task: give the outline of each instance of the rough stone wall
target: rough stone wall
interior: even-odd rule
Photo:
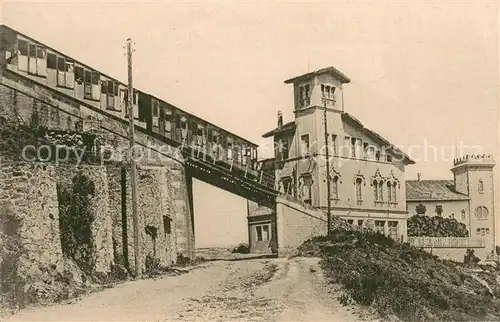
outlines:
[[[112,223],[112,238],[114,258],[115,264],[126,266],[127,264],[123,246],[123,223],[122,221],[123,207],[126,207],[127,199],[123,198],[122,192],[126,192],[126,187],[122,187],[122,166],[118,165],[107,165],[106,170],[107,168],[108,191],[109,213]]]
[[[59,229],[59,215],[54,167],[50,165],[17,162],[0,165],[0,199],[3,216],[5,211],[11,211],[20,221],[19,237],[23,251],[17,267],[18,276],[30,277],[34,279],[42,275],[44,271],[63,271],[63,259]]]
[[[5,74],[1,76],[0,89],[0,116],[15,120],[24,123],[29,123],[31,119],[36,118],[40,125],[53,129],[89,132],[99,135],[105,145],[111,149],[115,161],[124,161],[123,156],[127,154],[128,140],[128,126],[124,123],[96,111],[76,100],[64,97],[52,90],[12,74]],[[142,166],[155,165],[164,167],[168,170],[166,182],[171,186],[161,194],[169,196],[167,214],[172,215],[172,233],[175,237],[171,237],[170,242],[171,255],[165,256],[167,262],[175,261],[177,253],[187,254],[190,245],[194,243],[192,231],[188,232],[188,227],[192,227],[191,217],[186,184],[186,180],[182,156],[178,150],[140,131],[136,131],[136,144],[142,147],[143,159],[138,163]],[[109,248],[108,242],[111,238],[111,245],[115,244],[115,257],[121,257],[127,249],[130,267],[133,267],[133,250],[130,246],[133,242],[133,235],[128,232],[133,229],[130,207],[131,196],[129,187],[125,189],[126,203],[127,237],[128,247],[123,247],[123,240],[120,244],[123,234],[119,224],[121,220],[123,202],[119,202],[123,188],[119,184],[121,177],[117,169],[113,169],[106,163],[109,170],[106,174],[108,182],[108,208],[111,225],[112,237],[108,237],[107,231],[102,238],[108,241],[100,246],[106,259],[113,247]],[[99,264],[102,269],[109,260],[105,259],[103,263]],[[125,182],[131,183],[127,173]],[[146,151],[147,145],[154,147]]]
[[[140,166],[138,169],[138,208],[140,232],[140,237],[142,248],[142,263],[143,271],[146,267],[146,256],[150,256],[157,259],[163,265],[170,265],[176,262],[178,252],[184,252],[178,242],[178,226],[185,222],[185,214],[178,215],[177,210],[179,201],[179,195],[182,191],[175,187],[175,183],[184,181],[183,177],[178,177],[179,173],[171,171],[171,167],[147,166]],[[131,204],[129,201],[127,208],[128,261],[131,269],[135,266],[134,247],[134,236],[133,221]],[[155,238],[150,234],[146,233],[147,227],[155,229],[156,234]],[[168,221],[170,225],[170,234],[165,229],[164,220]],[[127,196],[131,195],[130,185],[127,183]],[[127,168],[126,179],[130,183],[130,174]],[[179,222],[180,217],[183,221]],[[185,202],[181,205],[185,206]]]
[[[112,235],[112,219],[109,208],[108,181],[106,167],[102,166],[94,166],[86,165],[74,166],[66,165],[66,166],[57,167],[57,183],[71,188],[73,178],[79,174],[84,176],[94,183],[95,191],[94,195],[90,198],[91,210],[94,219],[91,227],[94,252],[95,272],[109,272],[114,261]]]

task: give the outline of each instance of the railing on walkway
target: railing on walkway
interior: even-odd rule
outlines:
[[[485,247],[485,242],[483,238],[456,237],[413,237],[409,236],[408,241],[411,245],[416,247],[433,248],[474,248]]]
[[[186,157],[197,160],[202,163],[228,171],[235,176],[244,178],[258,183],[265,186],[270,189],[275,189],[275,180],[274,176],[260,169],[256,169],[255,167],[248,163],[245,165],[239,164],[233,161],[229,161],[223,158],[216,156],[212,150],[209,154],[204,151],[191,146],[186,145],[181,148]]]

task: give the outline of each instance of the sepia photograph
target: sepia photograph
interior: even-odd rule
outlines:
[[[500,179],[497,165],[500,147],[500,1],[262,1],[135,1],[5,0],[0,3],[0,321],[500,321],[500,252],[499,221]]]

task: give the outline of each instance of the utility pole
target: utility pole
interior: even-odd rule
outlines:
[[[323,114],[324,128],[325,145],[326,163],[326,170],[327,192],[327,235],[330,235],[331,227],[331,189],[330,185],[331,179],[330,173],[329,146],[328,138],[327,115],[327,99],[323,93],[324,110]],[[336,88],[332,88],[333,93]]]
[[[140,236],[139,221],[137,199],[137,172],[134,149],[135,145],[133,102],[133,96],[134,94],[133,89],[132,66],[132,41],[129,37],[127,40],[127,51],[128,73],[128,101],[129,135],[129,142],[130,152],[129,150],[130,164],[131,187],[132,193],[132,208],[134,235],[135,274],[135,278],[138,279],[142,278],[142,268],[141,261],[142,259],[140,245]]]

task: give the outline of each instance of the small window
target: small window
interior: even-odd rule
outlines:
[[[270,236],[269,225],[266,225],[262,226],[262,235],[263,235],[262,237],[263,241],[268,241],[270,240]]]
[[[47,56],[47,68],[52,69],[57,69],[57,57],[56,55],[52,53],[48,53]]]
[[[465,220],[466,216],[466,212],[465,209],[462,209],[461,212],[461,219],[464,220]]]
[[[82,84],[84,79],[84,70],[83,68],[79,66],[75,66],[75,81],[80,84]],[[54,63],[54,69],[55,67],[55,61]]]
[[[378,186],[379,192],[378,190],[379,194],[379,201],[383,201],[384,200],[383,195],[383,181],[380,181],[379,184],[379,188]]]
[[[361,178],[357,178],[355,182],[356,186],[356,198],[358,202],[361,202],[362,200],[362,180]]]
[[[381,157],[381,153],[380,151],[376,151],[375,154],[375,160],[380,161]]]
[[[392,202],[392,186],[391,182],[387,182],[387,191],[388,201],[391,202]]]
[[[393,182],[392,184],[392,188],[391,192],[392,196],[392,202],[397,203],[397,191],[396,193],[397,182]]]
[[[309,153],[309,135],[307,134],[303,135],[301,137],[302,152],[303,154],[304,155]]]
[[[90,70],[85,70],[84,73],[84,80],[86,84],[90,84],[92,79],[92,74]]]
[[[57,62],[57,69],[60,71],[64,72],[66,69],[65,62],[65,58],[63,57],[58,57]]]
[[[40,59],[45,59],[46,55],[46,49],[42,47],[38,46],[37,49],[37,58]]]
[[[390,163],[393,161],[391,160],[393,160],[391,155],[386,155],[386,161]]]
[[[28,42],[24,40],[19,39],[18,42],[18,46],[19,54],[25,56],[29,55],[28,54]]]
[[[353,225],[354,224],[354,220],[347,220],[347,221],[349,225]]]
[[[153,103],[152,116],[154,117],[158,117],[159,115],[159,102],[156,100],[154,100]]]
[[[476,234],[479,235],[481,231],[480,228],[477,228],[476,230]]]
[[[285,140],[283,142],[283,159],[285,160],[289,158],[288,142],[289,141]]]
[[[436,205],[436,209],[435,210],[437,215],[442,216],[443,210],[443,209],[442,205]]]
[[[100,80],[100,76],[98,72],[92,72],[91,75],[91,83],[97,85],[98,85]]]
[[[480,194],[484,193],[484,184],[482,179],[479,179],[478,184],[478,193],[482,193]]]
[[[490,229],[488,228],[485,229],[486,234],[490,234]]]
[[[358,220],[358,226],[363,226],[364,222],[364,220]]]
[[[339,178],[338,176],[334,176],[332,179],[331,184],[331,199],[338,199],[338,184]]]
[[[380,221],[376,220],[375,223],[375,231],[383,234],[385,233],[385,221]]]
[[[36,45],[34,44],[29,44],[29,49],[28,56],[31,57],[36,58]]]
[[[357,139],[355,138],[351,138],[350,141],[351,156],[354,157],[356,157],[356,143]]]
[[[103,91],[101,92],[106,93],[111,96],[114,96],[114,82],[112,80],[108,80],[107,83],[107,91]],[[105,83],[104,81],[103,83]]]
[[[333,155],[337,155],[338,154],[337,143],[337,135],[333,134],[332,135],[332,153]]]
[[[262,226],[257,226],[255,227],[256,229],[256,237],[257,241],[262,241],[263,239]]]
[[[164,232],[165,236],[167,234],[171,234],[171,221],[170,217],[166,216],[163,216],[163,220]]]
[[[475,209],[475,214],[477,219],[483,220],[488,218],[489,213],[487,208],[483,206],[480,206]]]

